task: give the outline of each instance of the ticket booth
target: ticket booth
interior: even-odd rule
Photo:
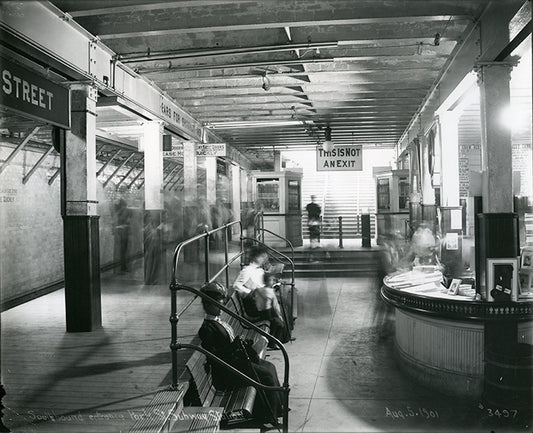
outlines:
[[[409,216],[409,170],[392,170],[388,168],[375,167],[374,171],[374,176],[376,180],[377,224],[377,243],[380,244],[386,239],[400,235],[405,237]]]
[[[254,198],[255,203],[263,211],[264,217],[264,228],[286,238],[295,246],[301,246],[303,242],[301,222],[301,183],[302,173],[293,171],[282,171],[280,172],[253,172]],[[286,246],[284,241],[268,233],[265,233],[265,241],[268,245],[282,247]]]

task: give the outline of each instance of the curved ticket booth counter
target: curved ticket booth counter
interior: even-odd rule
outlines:
[[[465,289],[452,296],[439,282],[405,284],[398,288],[391,281],[391,277],[385,277],[381,292],[383,299],[394,306],[396,319],[395,346],[403,369],[417,380],[444,393],[458,396],[478,398],[487,393],[491,385],[496,386],[489,391],[496,399],[507,392],[512,392],[513,387],[525,387],[524,392],[531,392],[530,385],[522,383],[510,383],[517,380],[515,366],[509,366],[509,374],[505,371],[507,360],[504,355],[503,361],[487,351],[486,342],[487,335],[500,327],[508,329],[510,324],[518,346],[531,347],[521,343],[533,344],[533,299],[529,298],[507,303],[484,302],[476,300],[474,289]],[[521,362],[525,375],[531,375],[531,362],[525,363]]]

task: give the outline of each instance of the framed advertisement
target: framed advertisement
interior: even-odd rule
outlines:
[[[525,247],[522,252],[520,261],[521,269],[525,269],[532,270],[533,272],[533,248],[529,247]]]
[[[518,285],[519,281],[518,276],[518,258],[489,258],[486,263],[487,265],[487,300],[490,302],[499,302],[518,301]]]
[[[460,285],[462,281],[461,279],[452,279],[447,294],[450,295],[457,295]]]

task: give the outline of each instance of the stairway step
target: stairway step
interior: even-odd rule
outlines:
[[[369,276],[378,275],[378,270],[373,268],[356,270],[336,269],[329,269],[319,270],[315,269],[305,270],[298,270],[295,274],[295,278],[302,278],[330,276]]]
[[[316,261],[311,261],[303,262],[295,264],[295,271],[310,269],[315,269],[330,268],[352,270],[357,270],[361,268],[367,268],[372,267],[377,268],[380,264],[373,261],[368,261],[360,263],[348,262],[345,263],[331,262],[327,260],[322,260],[318,257]]]

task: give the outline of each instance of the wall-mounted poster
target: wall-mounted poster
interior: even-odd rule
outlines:
[[[495,259],[487,259],[487,297],[489,302],[503,302],[518,301],[518,260],[515,258],[497,258]]]

